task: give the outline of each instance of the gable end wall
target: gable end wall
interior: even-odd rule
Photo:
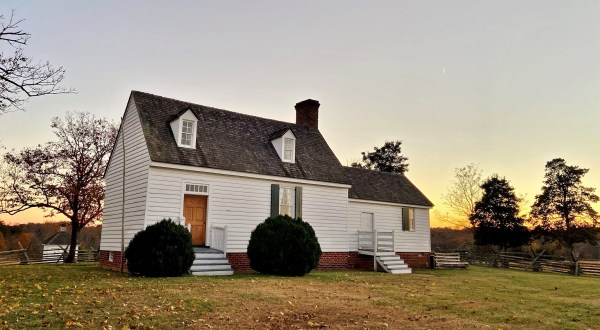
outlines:
[[[100,249],[110,251],[121,251],[121,232],[123,165],[122,133],[125,132],[125,159],[126,163],[125,180],[125,248],[135,234],[144,228],[144,224],[147,188],[150,160],[139,117],[133,98],[130,98],[124,117],[124,121],[122,129],[119,133],[113,153],[105,175],[106,186],[105,193],[105,205],[102,229]]]

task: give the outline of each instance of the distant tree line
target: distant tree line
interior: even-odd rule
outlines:
[[[479,246],[487,246],[495,253],[527,245],[535,252],[565,251],[572,262],[574,274],[578,274],[578,262],[581,256],[581,250],[596,245],[599,239],[600,231],[598,224],[598,215],[592,205],[600,200],[595,193],[595,188],[583,186],[582,179],[589,170],[568,164],[560,157],[547,162],[545,169],[545,176],[541,192],[537,195],[528,215],[522,215],[519,208],[524,199],[518,197],[507,179],[495,174],[481,182],[481,171],[473,164],[455,170],[455,180],[444,197],[445,203],[455,214],[444,218],[448,223],[458,225],[471,231],[474,237],[474,243]]]

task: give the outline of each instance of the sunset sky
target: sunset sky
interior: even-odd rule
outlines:
[[[359,159],[360,153],[389,140],[403,140],[403,153],[410,159],[408,176],[436,205],[435,210],[446,213],[441,197],[451,182],[454,168],[477,162],[486,176],[495,173],[508,177],[518,194],[525,194],[530,204],[542,185],[545,162],[559,156],[572,164],[591,169],[583,183],[600,189],[600,1],[288,1],[217,1],[2,1],[1,12],[5,16],[15,9],[23,30],[32,34],[24,53],[67,69],[64,85],[77,89],[77,94],[45,97],[29,101],[27,111],[0,115],[0,143],[8,150],[43,143],[53,138],[49,119],[75,110],[92,112],[119,122],[131,90],[138,90],[223,109],[291,122],[295,121],[294,103],[309,98],[321,101],[319,128],[343,165]],[[29,212],[19,216],[0,216],[1,220],[11,222],[44,220],[39,212]],[[432,225],[441,225],[434,217]]]

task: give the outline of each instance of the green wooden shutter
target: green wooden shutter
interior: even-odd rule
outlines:
[[[301,218],[302,216],[302,187],[295,187],[295,217],[297,218]]]
[[[271,187],[271,208],[270,213],[271,217],[275,217],[275,216],[279,215],[279,192],[280,188],[278,184],[272,184]]]
[[[407,231],[410,229],[409,224],[409,210],[406,208],[402,208],[402,229],[403,231]]]

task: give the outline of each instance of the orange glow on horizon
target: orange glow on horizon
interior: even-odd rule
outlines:
[[[7,224],[12,225],[16,225],[30,223],[60,222],[67,221],[69,220],[61,215],[56,215],[52,217],[47,217],[48,213],[40,209],[30,209],[19,213],[15,215],[10,215],[4,214],[0,215],[0,220]]]

